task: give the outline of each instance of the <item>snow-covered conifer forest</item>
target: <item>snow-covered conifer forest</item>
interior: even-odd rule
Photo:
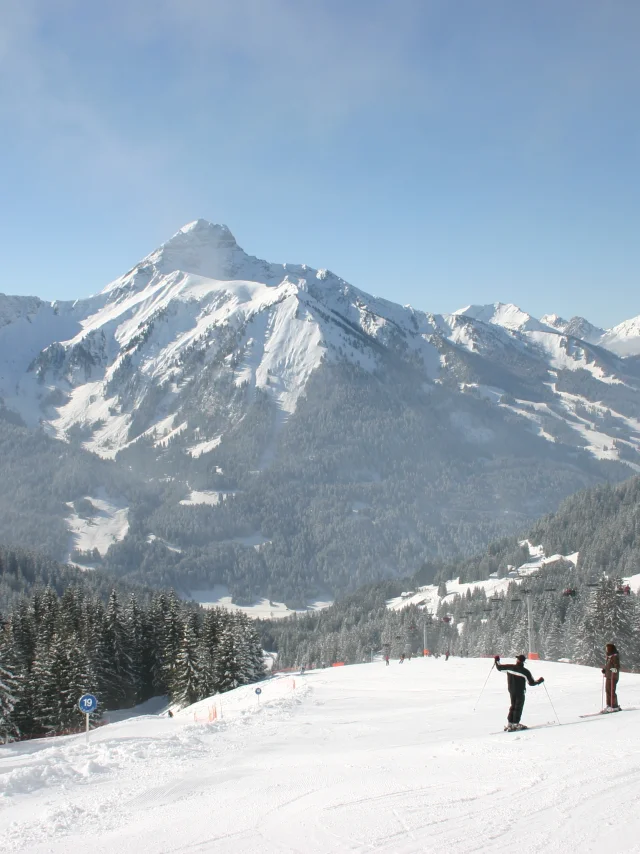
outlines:
[[[492,543],[482,555],[460,561],[429,561],[415,577],[368,586],[322,611],[264,624],[265,647],[279,650],[281,663],[289,665],[338,660],[362,662],[385,646],[395,658],[406,650],[421,654],[425,633],[430,651],[468,656],[491,655],[497,650],[514,655],[530,651],[526,599],[530,598],[533,623],[533,646],[543,659],[572,661],[592,666],[601,660],[604,644],[612,640],[620,647],[625,667],[640,671],[640,538],[636,532],[640,515],[640,478],[636,477],[620,485],[597,487],[568,498],[557,512],[540,520],[529,530],[528,539],[508,538]]]
[[[0,619],[0,735],[4,740],[78,731],[82,723],[77,704],[81,695],[91,691],[99,700],[98,712],[92,716],[96,724],[104,711],[131,707],[163,694],[179,708],[205,698],[264,678],[263,654],[254,625],[245,615],[215,608],[205,611],[182,603],[173,592],[155,594],[145,606],[133,594],[124,602],[113,589],[106,603],[80,588],[68,587],[60,597],[49,586],[23,598]]]

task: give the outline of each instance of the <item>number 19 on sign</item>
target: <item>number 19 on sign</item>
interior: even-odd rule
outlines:
[[[88,744],[89,736],[89,726],[90,714],[96,710],[98,703],[97,698],[91,694],[85,694],[78,700],[78,706],[80,711],[85,714],[86,720],[86,738]]]

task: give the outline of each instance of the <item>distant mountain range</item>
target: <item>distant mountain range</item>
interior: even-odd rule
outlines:
[[[47,303],[35,297],[0,296],[0,469],[6,487],[0,499],[0,540],[36,546],[85,566],[101,566],[154,583],[174,583],[186,590],[224,582],[241,599],[262,595],[293,602],[352,589],[361,582],[413,572],[426,555],[464,554],[550,510],[576,489],[605,480],[620,480],[640,470],[640,316],[606,331],[577,316],[567,322],[553,314],[536,319],[512,305],[469,306],[449,315],[435,315],[370,296],[326,270],[263,261],[245,254],[226,227],[199,220],[188,225],[99,294],[79,301]]]

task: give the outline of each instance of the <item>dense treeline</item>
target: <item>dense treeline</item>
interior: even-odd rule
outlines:
[[[37,590],[28,598],[21,599],[4,618],[0,616],[0,737],[9,738],[43,735],[77,728],[81,722],[77,702],[84,692],[94,693],[99,701],[98,717],[103,710],[130,707],[157,695],[168,695],[173,703],[184,706],[203,698],[261,679],[264,675],[262,651],[254,626],[244,614],[217,609],[204,611],[181,602],[173,591],[157,593],[146,607],[133,595],[123,604],[114,589],[106,602],[80,588],[68,587],[61,597],[51,588]]]
[[[587,581],[597,579],[603,572],[624,577],[640,573],[640,477],[636,476],[620,484],[604,484],[576,493],[563,501],[557,511],[542,518],[529,528],[526,536],[530,543],[542,546],[546,555],[569,555],[579,552],[577,567],[579,577]],[[493,541],[484,552],[473,557],[450,560],[427,559],[411,584],[425,584],[433,581],[440,582],[455,578],[465,581],[487,579],[493,572],[502,578],[509,569],[520,565],[528,559],[528,549],[520,537],[512,536]]]
[[[116,589],[119,594],[124,597],[134,593],[141,603],[147,603],[153,594],[152,589],[124,579],[118,579],[106,572],[101,570],[86,572],[72,565],[62,564],[40,552],[0,545],[0,612],[6,612],[23,597],[29,594],[37,587],[43,588],[50,587],[61,596],[69,586],[81,587],[86,593],[90,593],[106,601],[112,589]]]
[[[578,552],[577,564],[560,558],[523,583],[530,589],[538,651],[548,659],[566,658],[583,663],[597,663],[603,642],[610,640],[620,645],[627,667],[640,667],[640,627],[637,596],[618,592],[626,587],[620,579],[640,573],[640,476],[618,485],[602,485],[572,496],[563,503],[557,513],[541,519],[529,532],[530,543],[543,546],[546,555],[572,555]],[[531,559],[527,542],[513,537],[493,542],[482,555],[472,559],[427,562],[416,576],[399,584],[370,586],[327,610],[262,626],[265,644],[278,652],[284,665],[336,660],[361,661],[390,642],[394,655],[405,648],[422,649],[425,608],[410,606],[396,613],[385,607],[387,599],[435,580],[444,595],[448,579],[483,580],[494,574],[502,578]],[[468,655],[527,651],[528,630],[522,584],[514,582],[498,601],[490,603],[480,589],[463,597],[447,595],[437,613],[426,617],[429,649]]]
[[[261,625],[264,645],[278,652],[279,666],[309,666],[340,661],[355,663],[370,660],[372,655],[388,651],[392,657],[403,653],[422,654],[424,641],[431,653],[476,656],[496,654],[513,655],[529,651],[527,608],[522,591],[523,583],[530,592],[534,629],[533,646],[543,659],[554,660],[565,658],[578,663],[596,665],[602,661],[604,643],[612,641],[618,645],[626,668],[640,670],[640,601],[618,578],[602,578],[596,587],[589,587],[578,579],[576,571],[566,565],[556,565],[554,569],[521,583],[512,583],[506,594],[489,600],[480,588],[464,596],[450,595],[443,599],[436,614],[427,613],[422,606],[409,605],[399,610],[390,610],[386,605],[388,595],[395,592],[380,586],[372,587],[360,599],[353,597],[320,613],[315,612]]]

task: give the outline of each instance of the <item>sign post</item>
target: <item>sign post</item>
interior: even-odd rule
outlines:
[[[255,690],[258,700],[258,704],[260,704],[260,696],[262,692],[262,689],[259,687],[258,686]]]
[[[86,741],[89,742],[89,736],[90,714],[96,710],[98,703],[97,698],[93,695],[88,693],[79,698],[78,705],[80,711],[85,714],[86,720]]]

